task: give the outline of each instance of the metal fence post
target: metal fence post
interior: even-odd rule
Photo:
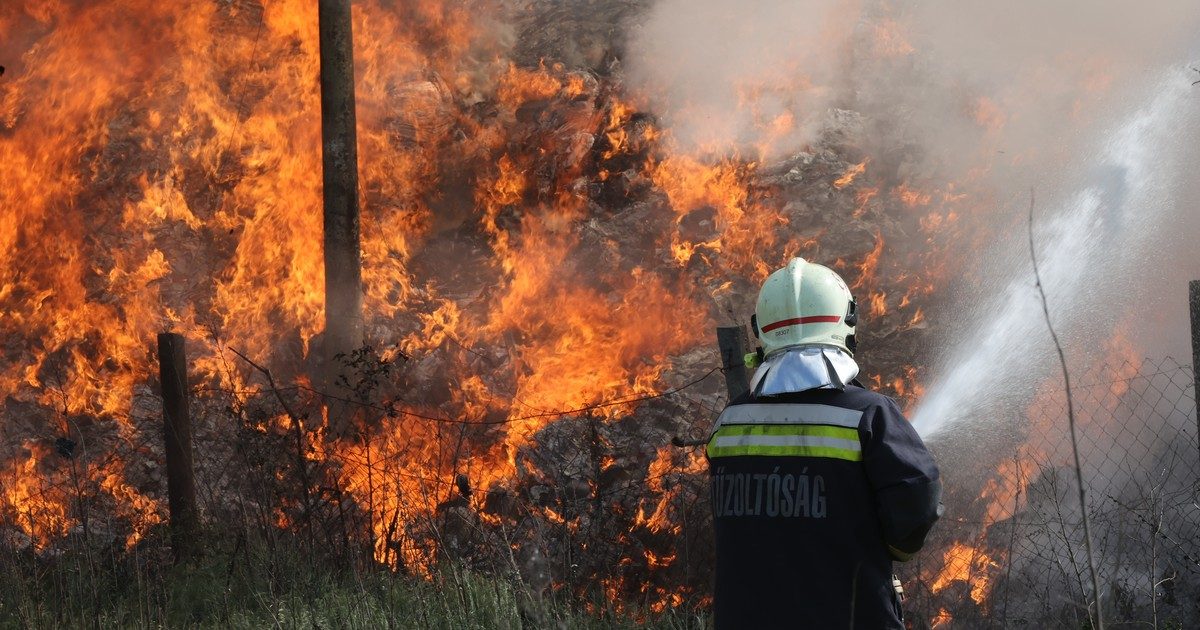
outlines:
[[[1189,296],[1191,331],[1194,383],[1193,396],[1196,402],[1197,433],[1198,443],[1200,443],[1200,280],[1194,280],[1189,283]]]
[[[158,355],[163,402],[164,434],[168,489],[169,526],[171,543],[176,563],[194,557],[197,545],[198,521],[191,441],[191,431],[188,404],[188,387],[184,336],[172,333],[159,333],[158,338]]]

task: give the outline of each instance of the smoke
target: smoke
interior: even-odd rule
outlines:
[[[765,150],[770,158],[799,150],[818,140],[832,107],[845,107],[868,115],[878,149],[894,149],[902,141],[918,141],[930,162],[946,169],[995,162],[995,150],[1059,156],[1081,128],[1089,129],[1111,112],[1112,96],[1124,88],[1138,88],[1149,70],[1165,63],[1180,63],[1180,50],[1200,22],[1200,7],[1186,0],[1143,3],[1121,0],[1043,2],[1032,0],[998,3],[983,0],[911,2],[843,0],[776,0],[749,5],[731,0],[658,0],[630,32],[625,61],[627,82],[647,99],[682,149],[708,152]]]
[[[728,0],[663,0],[653,5],[640,25],[631,33],[626,63],[628,84],[644,96],[669,129],[679,150],[697,152],[759,152],[774,156],[817,139],[826,111],[838,97],[858,9],[855,0],[773,0],[752,5]]]
[[[1031,285],[1025,222],[1030,189],[1038,191],[1039,247],[1046,261],[1051,305],[1075,360],[1084,362],[1117,327],[1145,351],[1186,355],[1186,279],[1200,275],[1200,256],[1185,235],[1197,233],[1197,125],[1188,125],[1200,104],[1200,75],[1188,69],[1200,56],[1200,4],[1187,0],[1148,3],[1125,0],[1013,0],[935,0],[907,2],[831,0],[775,1],[748,5],[730,0],[659,0],[629,34],[626,80],[651,103],[680,149],[773,159],[813,148],[832,121],[833,107],[861,113],[864,127],[853,141],[870,158],[869,175],[882,186],[912,185],[963,198],[952,205],[960,224],[953,242],[932,245],[957,251],[965,266],[943,305],[929,319],[939,330],[931,392],[995,334],[1013,337],[993,344],[1000,355],[1034,356],[1049,369],[1048,338],[1040,325],[988,326],[995,313],[1015,309],[1014,319],[1041,321],[1025,293]],[[985,385],[1009,391],[1027,389],[1047,371],[1026,364],[1019,378],[1003,374]],[[922,248],[924,235],[915,232],[912,244],[889,243],[889,248]]]
[[[1147,89],[1163,67],[1187,62],[1186,46],[1200,21],[1200,5],[1183,1],[1138,3],[1127,0],[1043,2],[1033,0],[999,3],[972,0],[907,3],[889,15],[882,11],[866,19],[875,23],[892,21],[914,50],[909,56],[888,58],[862,54],[855,83],[855,108],[870,112],[873,120],[920,143],[932,164],[962,178],[972,169],[988,168],[994,183],[1008,187],[1033,183],[1030,176],[1077,161],[1080,142],[1086,142],[1122,111],[1130,98]]]
[[[1118,326],[1145,352],[1176,353],[1169,340],[1187,338],[1178,316],[1186,288],[1183,276],[1196,271],[1200,256],[1185,248],[1180,234],[1195,233],[1198,221],[1191,209],[1199,199],[1188,166],[1196,163],[1196,127],[1188,125],[1200,96],[1188,97],[1188,63],[1200,55],[1200,6],[1193,2],[1135,3],[1127,0],[993,3],[974,1],[908,3],[895,14],[916,51],[911,64],[881,63],[876,56],[862,66],[869,86],[858,90],[858,105],[884,128],[922,146],[921,169],[964,182],[969,193],[992,198],[987,210],[969,217],[977,233],[991,234],[993,244],[980,253],[984,271],[960,288],[952,308],[961,324],[950,331],[960,348],[943,348],[943,371],[954,371],[958,358],[980,342],[991,294],[1002,293],[1029,273],[1024,221],[1030,189],[1038,191],[1039,250],[1050,264],[1059,255],[1062,269],[1051,269],[1050,300],[1077,366],[1094,358],[1098,339],[1108,338]],[[1080,232],[1078,254],[1060,255],[1072,230]],[[1032,331],[1018,344],[1045,346],[1049,340],[1041,331]]]

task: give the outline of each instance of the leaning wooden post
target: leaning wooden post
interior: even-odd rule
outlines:
[[[1196,402],[1197,432],[1197,438],[1200,442],[1200,280],[1194,280],[1189,283],[1189,298],[1190,310],[1194,381],[1194,398]]]
[[[191,441],[191,430],[188,406],[188,385],[184,337],[173,333],[159,333],[158,338],[158,355],[163,402],[164,434],[167,474],[170,539],[176,563],[194,557],[197,546],[198,521]]]
[[[744,361],[744,355],[750,350],[744,326],[723,326],[716,329],[717,336],[721,357],[721,365],[724,373],[728,396],[731,401],[749,391],[749,379]]]

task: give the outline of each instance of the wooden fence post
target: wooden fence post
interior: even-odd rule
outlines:
[[[188,383],[184,336],[172,333],[159,333],[158,338],[158,355],[163,402],[164,434],[168,489],[169,527],[172,549],[177,563],[194,557],[197,547],[198,521],[191,441],[191,430],[188,406]]]
[[[1189,297],[1194,378],[1194,397],[1196,401],[1197,439],[1200,443],[1200,280],[1194,280],[1189,283]]]
[[[750,348],[744,326],[723,326],[716,329],[718,344],[721,357],[721,367],[724,374],[728,397],[730,401],[749,391],[749,378],[743,358]],[[670,440],[675,447],[688,448],[706,444],[709,437],[697,438],[687,438],[677,435]]]
[[[723,326],[716,329],[717,338],[721,356],[721,363],[725,378],[728,395],[730,401],[749,391],[749,378],[744,361],[744,355],[750,350],[744,326]]]

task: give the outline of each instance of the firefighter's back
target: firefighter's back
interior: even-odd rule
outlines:
[[[845,390],[820,389],[756,399],[743,397],[726,408],[708,444],[717,555],[714,614],[717,628],[902,628],[900,609],[891,581],[892,564],[880,523],[873,486],[862,460],[874,417],[895,409],[889,398],[859,387],[849,385]]]

